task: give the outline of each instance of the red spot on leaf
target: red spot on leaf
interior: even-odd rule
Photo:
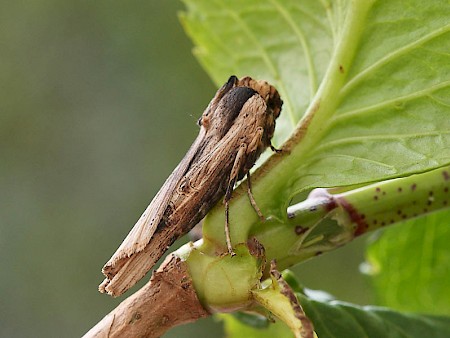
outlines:
[[[300,235],[304,233],[308,230],[308,228],[300,226],[301,225],[297,225],[295,228],[295,233],[298,235]]]

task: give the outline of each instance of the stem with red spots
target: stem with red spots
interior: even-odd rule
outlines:
[[[450,206],[450,167],[445,167],[428,172],[407,177],[380,182],[341,193],[334,194],[325,189],[314,189],[305,201],[292,206],[288,210],[288,220],[284,223],[271,219],[253,233],[266,249],[267,259],[277,257],[279,266],[283,269],[324,252],[332,250],[349,242],[358,236],[377,229],[427,214]]]

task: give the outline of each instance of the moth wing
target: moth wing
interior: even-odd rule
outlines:
[[[192,160],[198,151],[198,145],[202,143],[205,136],[205,130],[202,128],[199,135],[183,159],[173,171],[120,246],[109,260],[103,267],[102,271],[106,278],[103,283],[99,286],[99,290],[114,295],[119,295],[124,292],[132,286],[147,273],[162,254],[154,258],[150,265],[146,256],[149,250],[145,250],[150,244],[156,229],[161,220],[173,194],[180,180],[189,167]]]

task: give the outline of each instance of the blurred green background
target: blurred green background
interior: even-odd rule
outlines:
[[[176,13],[184,8],[178,1],[71,1],[42,0],[30,2],[1,2],[0,7],[0,157],[0,272],[0,337],[79,337],[125,298],[113,299],[97,292],[97,285],[102,281],[101,268],[118,246],[164,181],[185,153],[198,132],[195,122],[215,92],[215,87],[191,54],[192,45],[183,32]],[[357,270],[362,258],[363,239],[335,252],[306,263],[294,269],[302,282],[311,288],[326,290],[340,299],[362,304],[370,302],[370,287]],[[173,329],[166,337],[222,336],[220,324],[209,318],[196,323]]]

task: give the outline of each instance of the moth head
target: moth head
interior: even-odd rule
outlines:
[[[275,127],[275,121],[280,114],[283,103],[278,92],[274,86],[270,85],[267,81],[263,80],[255,80],[248,76],[242,78],[238,81],[237,86],[242,86],[251,88],[257,92],[264,100],[267,106],[266,112],[266,119],[265,130],[263,138],[263,143],[270,146],[270,141],[274,133]]]
[[[283,103],[278,92],[274,86],[270,85],[267,81],[263,80],[255,80],[248,76],[239,79],[237,85],[238,86],[242,86],[249,87],[256,91],[265,101],[267,105],[268,109],[267,113],[273,116],[275,120],[280,114]]]

